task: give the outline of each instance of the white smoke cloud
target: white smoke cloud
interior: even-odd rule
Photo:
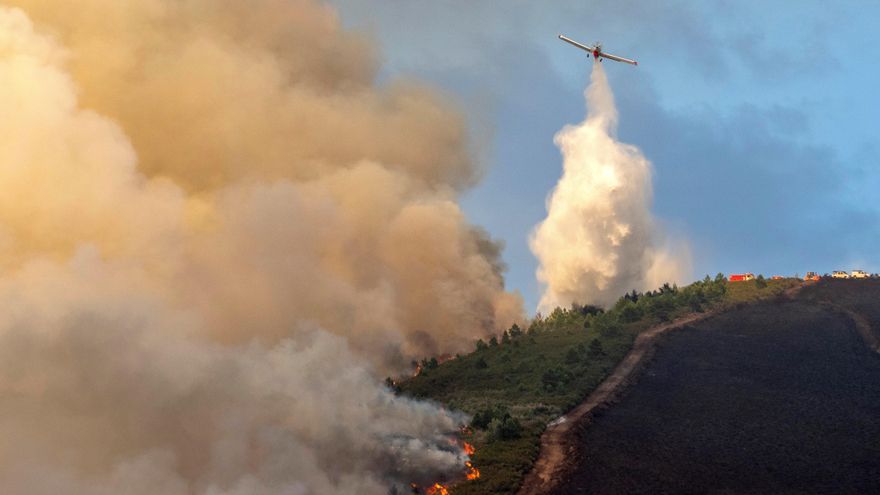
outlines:
[[[594,63],[590,84],[585,93],[588,109],[587,120],[575,126],[567,126],[554,137],[563,157],[563,175],[547,202],[548,216],[531,235],[530,247],[539,259],[538,279],[546,287],[538,308],[546,312],[557,306],[568,307],[572,302],[608,305],[631,289],[645,290],[655,288],[665,282],[679,282],[689,276],[690,258],[686,243],[680,242],[669,248],[650,211],[652,196],[652,165],[636,147],[616,141],[617,113],[612,92],[601,64]]]
[[[389,480],[425,480],[426,474],[453,473],[462,466],[463,456],[449,446],[445,438],[463,418],[439,410],[434,406],[399,398],[377,385],[371,367],[347,347],[345,340],[319,330],[303,329],[298,336],[268,347],[257,343],[233,347],[208,343],[196,336],[204,321],[191,312],[171,309],[155,294],[129,286],[136,269],[102,261],[94,249],[81,248],[67,264],[33,262],[0,283],[0,305],[15,309],[0,316],[0,489],[4,493],[40,493],[105,494],[124,492],[176,494],[315,493],[386,494]]]
[[[471,341],[522,317],[520,297],[504,291],[497,245],[466,220],[456,202],[458,192],[477,178],[458,115],[430,91],[410,84],[384,89],[372,88],[373,58],[364,39],[339,31],[333,12],[310,1],[238,1],[116,0],[20,0],[0,9],[0,244],[0,464],[1,493],[328,494],[385,494],[391,485],[431,480],[461,470],[464,454],[446,440],[463,418],[434,405],[397,398],[379,384],[381,375],[400,371],[411,358],[468,348]]]

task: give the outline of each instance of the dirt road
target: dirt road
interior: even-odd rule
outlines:
[[[867,346],[876,353],[880,353],[880,340],[874,332],[868,319],[862,315],[839,305],[832,305],[835,309],[849,317],[853,322],[857,330]]]
[[[658,337],[665,332],[712,316],[714,312],[689,314],[674,321],[653,327],[641,333],[636,339],[632,349],[607,378],[577,407],[565,415],[553,421],[543,434],[541,440],[541,450],[538,459],[519,490],[518,495],[534,495],[552,493],[554,488],[559,481],[559,475],[568,465],[574,446],[571,441],[570,431],[583,420],[597,407],[610,401],[635,374],[644,360],[654,349],[654,345]]]
[[[834,307],[800,297],[749,304],[687,326],[689,330],[665,333],[633,383],[600,415],[590,415],[588,426],[575,428],[569,434],[576,447],[571,466],[551,492],[557,495],[643,493],[880,493],[880,457],[876,446],[880,445],[880,357],[863,344],[863,335],[848,315]],[[832,291],[833,301],[849,304],[856,293],[860,299],[876,301],[852,310],[876,323],[880,291],[865,287],[852,288],[853,295],[842,296],[840,287]]]
[[[574,460],[575,447],[571,433],[572,429],[583,423],[596,408],[613,400],[635,376],[647,357],[654,351],[656,342],[661,335],[668,331],[711,317],[720,311],[716,310],[702,313],[692,313],[668,323],[655,326],[643,332],[637,337],[632,349],[605,380],[576,408],[552,422],[541,437],[541,449],[538,459],[519,490],[517,495],[537,495],[550,494],[559,483],[565,470],[571,466]],[[802,283],[783,291],[782,298],[791,299],[806,285]]]

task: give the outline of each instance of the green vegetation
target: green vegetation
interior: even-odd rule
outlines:
[[[727,285],[727,291],[722,302],[721,309],[727,309],[736,305],[756,301],[754,300],[771,298],[780,295],[785,291],[801,284],[799,279],[788,278],[780,280],[764,280],[762,276],[753,281],[729,283]]]
[[[515,492],[538,454],[540,436],[548,423],[580,403],[612,370],[630,349],[636,336],[651,326],[675,319],[688,313],[726,307],[777,294],[799,282],[791,280],[759,281],[728,283],[720,273],[714,280],[709,277],[683,288],[666,284],[658,290],[645,293],[634,292],[625,295],[607,310],[592,306],[573,305],[568,309],[557,308],[548,316],[537,315],[525,331],[516,325],[503,333],[500,340],[494,336],[486,343],[482,339],[475,342],[475,351],[438,365],[427,359],[419,375],[395,385],[398,392],[414,397],[435,400],[450,408],[464,411],[473,417],[465,440],[477,447],[472,462],[482,471],[479,479],[462,483],[454,488],[454,494],[506,494]]]

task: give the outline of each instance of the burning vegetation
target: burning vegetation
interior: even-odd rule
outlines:
[[[463,448],[466,453],[470,456],[472,456],[475,452],[475,450],[473,446],[467,442],[463,442]]]
[[[480,471],[475,467],[473,465],[470,461],[465,461],[465,465],[467,469],[466,474],[466,480],[474,480],[480,478]]]
[[[473,464],[470,457],[474,455],[476,451],[473,445],[465,441],[461,441],[460,446],[457,439],[452,441],[461,448],[468,457],[464,462],[464,479],[452,480],[445,483],[436,482],[423,488],[416,483],[411,484],[412,494],[427,495],[449,495],[452,486],[461,481],[471,481],[480,478],[480,471]],[[472,432],[470,428],[464,426],[461,430],[463,433]]]
[[[449,491],[447,487],[436,482],[433,486],[429,487],[426,491],[426,495],[449,495]]]

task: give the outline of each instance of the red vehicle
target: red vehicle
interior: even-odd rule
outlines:
[[[754,280],[755,276],[751,273],[747,273],[743,274],[731,274],[729,277],[729,281],[733,282],[740,281],[745,281]]]

